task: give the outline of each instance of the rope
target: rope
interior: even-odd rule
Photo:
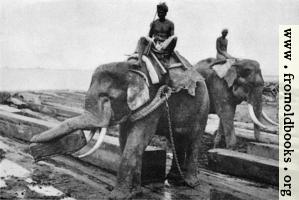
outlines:
[[[168,95],[168,97],[170,96],[172,91],[171,90],[167,85],[162,85],[158,90],[155,97],[150,104],[145,107],[139,111],[138,111],[134,113],[130,116],[130,119],[132,122],[141,119],[149,114],[155,110],[165,101],[166,101]]]

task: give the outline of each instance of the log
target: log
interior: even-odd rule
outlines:
[[[20,110],[16,108],[8,106],[9,105],[4,105],[0,104],[0,111],[5,111],[13,113],[17,113],[21,111]]]
[[[0,111],[0,132],[4,135],[11,138],[16,138],[28,142],[33,136],[51,128],[56,126],[57,124],[58,123],[49,122],[16,114],[4,111]]]
[[[88,156],[79,159],[89,163],[95,165],[99,167],[115,174],[117,173],[120,162],[121,154],[119,146],[119,142],[118,138],[106,135],[103,143],[99,149],[98,149],[92,154]],[[166,164],[166,150],[156,147],[148,146],[145,151],[143,155],[142,162],[142,170],[141,175],[142,183],[144,184],[152,182],[163,182],[165,178]],[[92,148],[96,141],[92,139],[92,141],[79,151],[73,154],[74,158],[75,157],[82,154]]]
[[[63,103],[67,103],[71,105],[75,101],[71,98],[69,96],[72,96],[71,93],[67,96],[68,95],[59,96],[58,94],[49,92],[36,93],[32,92],[19,92],[13,95],[14,97],[10,99],[11,103],[15,105],[18,108],[28,108],[33,111],[45,114],[49,116],[58,118],[63,119],[70,118],[78,115],[82,113],[84,110],[76,107],[71,107],[63,105],[62,104]],[[82,96],[75,104],[76,106],[81,107],[83,104]],[[56,102],[58,102],[62,103],[60,104]]]
[[[32,103],[36,104],[57,103],[60,105],[66,105],[66,106],[74,108],[74,107],[78,108],[82,106],[84,102],[85,95],[81,94],[73,93],[69,91],[42,91],[36,92],[30,91],[28,92],[19,92],[14,95],[15,96],[21,100],[29,104]]]
[[[229,193],[215,189],[211,189],[210,192],[210,200],[243,200],[239,198],[230,193]]]
[[[28,142],[29,142],[31,138],[35,135],[45,131],[58,125],[58,123],[53,122],[49,122],[20,115],[4,111],[0,111],[0,133],[5,136],[10,138],[14,138]],[[40,144],[33,145],[32,154],[34,158],[39,159],[44,155],[46,157],[60,153],[61,154],[72,153],[85,146],[86,142],[84,134],[80,131],[76,131],[75,134],[71,134],[64,137],[60,141],[55,141],[53,146],[51,145],[46,145],[43,151]]]
[[[80,150],[82,148],[87,144],[85,137],[82,131],[78,130],[73,133],[67,136],[63,137],[59,139],[52,140],[51,142],[45,143],[34,143],[30,144],[30,153],[33,157],[35,161],[37,161],[45,159],[45,158],[57,155],[71,154],[75,152]]]
[[[247,153],[250,154],[255,155],[272,159],[277,160],[279,160],[279,149],[278,145],[268,144],[252,142],[249,142],[247,146]]]
[[[279,172],[278,165],[278,161],[270,159],[248,154],[225,149],[213,149],[208,151],[208,164],[209,168],[218,172],[224,173],[254,180],[274,185],[278,185],[278,180],[279,180],[278,176]]]
[[[260,134],[260,141],[258,142],[261,142],[273,144],[279,144],[279,135],[271,134],[264,132],[261,131]],[[256,141],[253,130],[248,130],[239,128],[235,128],[235,132],[237,137],[245,139],[251,141]]]
[[[211,187],[205,188],[203,192],[208,191],[211,189],[215,189],[219,191],[223,191],[243,200],[248,199],[253,200],[263,200],[278,199],[279,193],[277,187],[271,186],[266,184],[260,183],[250,180],[243,179],[238,177],[220,173],[205,169],[200,168],[199,171],[200,171],[199,178],[201,181],[201,185],[195,188],[198,190],[198,187],[200,190],[202,186],[207,184]]]

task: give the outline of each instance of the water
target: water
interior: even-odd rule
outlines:
[[[5,91],[28,90],[63,89],[81,90],[86,91],[88,88],[90,83],[91,77],[93,70],[64,70],[46,69],[36,68],[32,69],[0,68],[0,91]]]
[[[29,90],[62,89],[81,90],[86,91],[89,86],[93,70],[65,70],[34,68],[29,69],[5,68],[0,68],[0,91],[6,91]],[[278,76],[264,76],[264,81],[278,81]]]

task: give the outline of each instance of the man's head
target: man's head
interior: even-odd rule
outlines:
[[[161,19],[165,19],[165,17],[168,11],[168,7],[165,2],[158,4],[157,7],[157,13],[159,18]]]
[[[228,29],[223,29],[222,32],[221,32],[223,37],[226,37],[228,33]]]

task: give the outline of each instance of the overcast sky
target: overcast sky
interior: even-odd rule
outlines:
[[[153,19],[156,6],[160,1],[146,0],[55,0],[1,0],[0,31],[0,67],[19,67],[66,68],[93,69],[100,64],[113,61],[121,61],[125,59],[125,55],[132,53],[140,36],[148,33],[150,23]],[[299,24],[299,0],[184,0],[168,0],[169,11],[167,17],[175,23],[175,33],[178,37],[177,50],[193,63],[208,57],[216,57],[215,41],[223,28],[229,28],[228,38],[229,42],[228,50],[234,57],[257,59],[261,64],[262,70],[265,75],[278,75],[278,24]]]

